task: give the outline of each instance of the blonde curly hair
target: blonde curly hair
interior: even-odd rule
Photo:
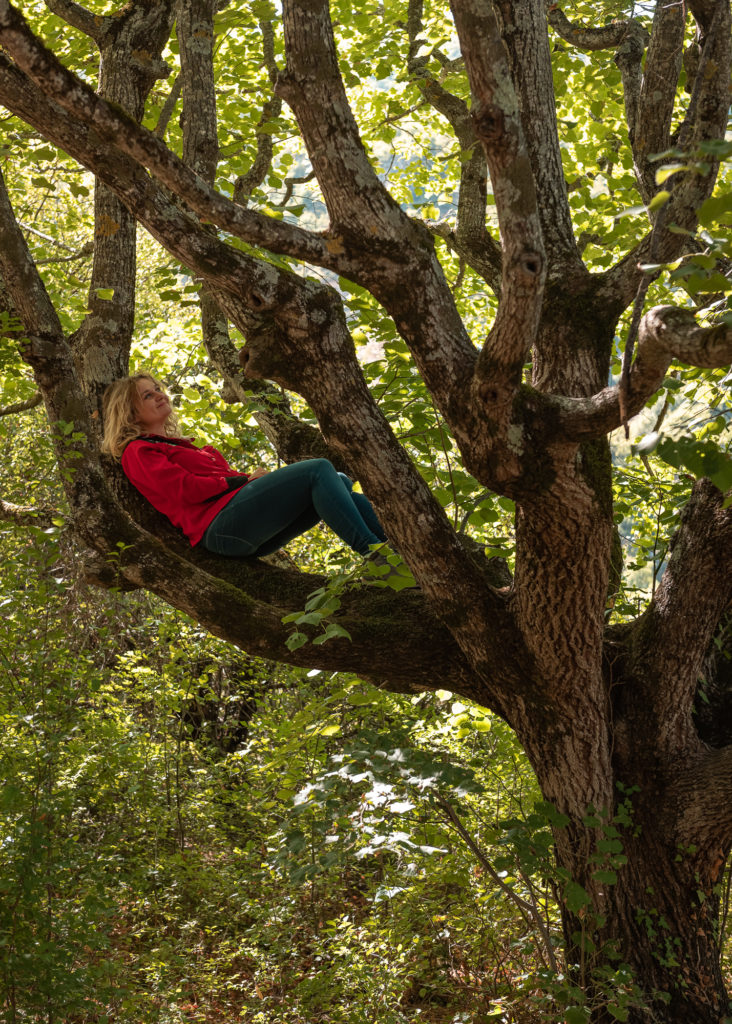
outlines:
[[[147,380],[164,390],[164,386],[149,372],[140,372],[110,383],[104,393],[102,403],[104,426],[104,434],[101,449],[119,460],[128,442],[147,433],[146,429],[137,422],[138,408],[138,381]],[[166,436],[179,436],[179,426],[177,417],[173,411],[165,423],[164,430]]]

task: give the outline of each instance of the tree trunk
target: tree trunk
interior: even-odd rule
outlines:
[[[693,844],[683,847],[673,843],[674,826],[638,795],[628,796],[615,822],[601,827],[593,864],[560,857],[560,866],[576,880],[585,879],[587,894],[593,896],[586,906],[578,907],[583,898],[577,889],[564,890],[563,925],[568,968],[586,993],[594,1024],[604,1024],[626,1018],[613,1013],[613,1008],[627,1006],[630,1024],[723,1024],[730,1009],[719,961],[719,882],[724,860],[721,850],[702,851]],[[631,981],[641,990],[633,992]]]

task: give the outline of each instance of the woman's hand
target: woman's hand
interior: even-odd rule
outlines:
[[[250,482],[261,477],[268,474],[269,471],[261,467],[259,467],[248,473],[248,478]]]

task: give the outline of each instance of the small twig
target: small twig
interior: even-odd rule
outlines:
[[[169,93],[162,108],[157,122],[153,130],[153,134],[160,138],[164,137],[168,124],[181,95],[182,89],[182,76],[178,75],[173,82]]]
[[[92,255],[94,251],[94,241],[89,241],[82,246],[79,250],[72,254],[67,256],[51,257],[34,260],[37,266],[49,264],[55,264],[80,260]]]
[[[530,918],[542,938],[550,966],[553,971],[557,971],[557,965],[549,932],[545,926],[540,913],[535,904],[522,898],[508,885],[501,878],[485,854],[472,837],[465,827],[452,806],[442,794],[438,793],[437,799],[440,806],[465,843],[478,860],[485,871],[498,886],[518,908],[524,917]],[[539,948],[539,955],[544,959]]]
[[[282,200],[274,204],[279,207],[285,207],[292,197],[293,186],[297,184],[302,184],[311,181],[315,176],[315,172],[313,171],[303,176],[297,176],[287,177],[284,179],[285,193]]]
[[[12,415],[32,409],[39,405],[42,400],[41,392],[37,392],[32,398],[4,407],[0,407],[0,417]]]
[[[28,224],[18,221],[19,227],[37,236],[59,248],[63,249],[70,253],[75,253],[76,251],[70,246]]]

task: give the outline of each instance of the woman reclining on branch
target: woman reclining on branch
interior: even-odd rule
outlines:
[[[141,373],[112,382],[105,392],[103,402],[105,431],[102,449],[120,460],[126,476],[152,505],[185,533],[192,545],[201,544],[215,554],[237,557],[258,557],[273,553],[323,520],[351,549],[366,557],[373,546],[385,543],[386,536],[367,497],[352,491],[352,482],[326,459],[303,460],[271,472],[258,468],[249,473],[236,472],[213,446],[195,447],[189,439],[181,436],[176,415],[162,385],[147,373]],[[377,565],[388,565],[384,553],[373,557]]]

